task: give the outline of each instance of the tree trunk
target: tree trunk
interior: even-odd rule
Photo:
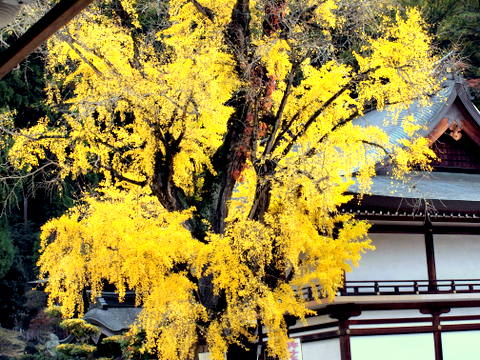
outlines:
[[[250,344],[246,341],[244,341],[243,346],[235,345],[230,345],[227,355],[227,360],[262,360],[259,358],[257,358],[257,354],[258,344]]]

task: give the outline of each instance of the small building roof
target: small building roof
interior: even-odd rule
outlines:
[[[123,307],[115,308],[111,307],[107,309],[91,308],[84,316],[84,320],[96,326],[100,327],[102,333],[107,336],[112,336],[120,333],[130,328],[130,327],[136,319],[142,308],[132,307]]]

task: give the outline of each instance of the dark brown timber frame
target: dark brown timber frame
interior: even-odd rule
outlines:
[[[480,300],[454,300],[450,301],[397,303],[379,303],[330,305],[316,311],[318,315],[329,315],[334,321],[323,324],[314,325],[302,328],[291,329],[289,333],[295,337],[295,333],[307,331],[318,330],[318,333],[300,336],[302,343],[338,338],[341,356],[341,360],[351,360],[351,353],[350,340],[352,336],[392,335],[430,333],[434,338],[435,360],[443,360],[442,333],[456,331],[480,330],[480,315],[448,316],[449,311],[454,308],[468,308],[480,306]],[[432,317],[395,318],[391,319],[350,319],[354,317],[360,315],[362,311],[381,310],[401,310],[403,309],[417,309],[421,313]],[[477,321],[477,323],[447,324],[458,321]],[[388,326],[391,324],[412,324],[408,326]],[[366,328],[360,328],[361,325],[370,325]],[[378,327],[369,327],[372,325],[378,325]],[[426,325],[423,323],[431,323]]]
[[[361,303],[356,303],[337,305],[333,304],[317,310],[317,315],[329,315],[334,321],[322,324],[291,330],[290,334],[295,336],[295,332],[318,330],[318,333],[300,336],[303,343],[337,338],[339,341],[341,360],[351,360],[352,355],[350,341],[351,337],[360,336],[414,334],[429,334],[433,335],[435,360],[443,360],[442,333],[448,332],[480,330],[480,315],[448,316],[450,309],[456,308],[473,307],[480,308],[480,298],[470,300],[414,301],[406,303],[397,302]],[[421,212],[403,212],[402,203],[394,204],[395,209],[378,209],[378,203],[392,205],[384,201],[386,197],[380,196],[373,196],[368,199],[370,207],[358,213],[355,207],[345,210],[348,212],[357,213],[357,217],[370,220],[374,223],[369,233],[407,233],[424,235],[428,280],[428,291],[425,287],[424,293],[438,294],[445,293],[478,292],[476,285],[469,286],[469,290],[463,291],[459,290],[456,282],[452,280],[452,289],[448,290],[443,289],[445,280],[437,280],[434,247],[434,234],[465,234],[480,235],[479,219],[480,202],[450,201],[452,206],[443,206],[449,210],[453,208],[455,212],[447,212],[431,216],[428,211]],[[414,309],[431,316],[425,317],[382,319],[356,319],[352,313],[359,313],[370,310],[401,310],[403,309]],[[361,293],[349,293],[346,286],[342,295],[361,295]],[[408,221],[409,225],[404,225],[398,222],[400,216],[402,221]],[[469,321],[460,325],[455,321]],[[378,290],[377,295],[385,294]],[[370,325],[363,329],[362,325]],[[460,226],[453,225],[459,222]],[[380,219],[380,223],[375,224]]]
[[[0,79],[10,72],[16,66],[58,30],[66,24],[94,0],[61,0],[37,22],[33,25],[4,52],[0,60]]]

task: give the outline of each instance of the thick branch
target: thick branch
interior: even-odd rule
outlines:
[[[251,45],[250,32],[250,28],[249,28],[251,16],[250,17],[249,0],[237,0],[232,12],[232,20],[229,25],[227,31],[227,40],[237,63],[237,67],[240,69],[239,76],[248,77],[248,66],[250,62],[250,57],[249,50]]]
[[[111,167],[103,165],[99,165],[98,167],[104,169],[108,171],[112,174],[112,176],[118,179],[118,180],[127,182],[131,184],[143,187],[143,186],[147,185],[147,181],[140,181],[132,179],[129,178],[124,176],[119,172]]]
[[[79,46],[84,50],[93,54],[98,58],[102,60],[116,75],[120,75],[120,74],[111,61],[106,57],[99,53],[98,49],[93,49],[89,47],[83,42],[77,39],[76,39],[70,34],[66,31],[65,33],[59,33],[59,35],[62,39],[70,44],[70,42]]]
[[[377,66],[357,75],[335,93],[316,110],[308,119],[302,128],[292,138],[286,147],[283,151],[281,157],[285,157],[289,153],[291,149],[295,144],[298,139],[305,134],[310,127],[325,110],[346,91],[354,87],[356,81],[358,81],[366,77],[369,73],[373,72],[379,68]],[[280,135],[279,138],[275,141],[275,145],[272,151],[279,145],[281,140]],[[341,120],[332,130],[332,131],[336,129],[338,124],[340,127],[343,123]],[[281,136],[288,131],[288,128],[282,132]],[[293,123],[293,121],[290,121],[290,127]],[[325,137],[329,134],[328,132],[323,136]]]
[[[173,179],[174,171],[174,158],[179,150],[179,143],[182,139],[172,139],[169,133],[165,134],[167,146],[165,148],[165,153],[158,151],[155,157],[154,175],[150,183],[150,186],[154,195],[158,198],[162,205],[169,211],[179,211],[183,210],[187,207],[186,202],[186,196],[182,189],[176,186]]]
[[[227,203],[231,196],[238,177],[245,165],[251,149],[251,142],[252,134],[250,133],[254,115],[254,100],[245,93],[239,93],[231,102],[236,111],[229,120],[227,133],[223,143],[214,158],[214,165],[219,174],[213,182],[219,189],[218,197],[213,206],[213,228],[216,233],[223,233],[225,226],[225,219],[227,215]],[[251,61],[250,46],[250,17],[249,0],[237,0],[233,9],[230,23],[227,28],[226,39],[237,64],[237,70],[241,78],[251,82],[249,67]]]
[[[215,17],[215,13],[210,9],[209,8],[204,6],[201,4],[196,0],[191,0],[191,1],[195,7],[200,13],[206,17],[212,22],[214,22]]]
[[[118,2],[118,6],[114,6],[114,10],[116,14],[119,18],[122,25],[124,27],[131,30],[131,34],[133,42],[133,57],[129,60],[130,64],[134,69],[138,70],[141,76],[147,78],[143,70],[143,65],[140,60],[141,39],[139,39],[141,36],[141,31],[134,25],[134,21],[131,17],[129,13],[124,8],[121,2]]]

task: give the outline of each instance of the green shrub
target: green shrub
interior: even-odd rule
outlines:
[[[84,344],[61,344],[57,346],[56,350],[60,353],[66,356],[73,357],[88,357],[92,356],[96,349],[96,347],[92,345]]]
[[[78,341],[83,342],[87,341],[91,337],[93,337],[99,334],[100,330],[99,328],[93,325],[88,323],[82,319],[68,319],[61,322],[60,325],[62,328],[66,330],[74,336]]]

